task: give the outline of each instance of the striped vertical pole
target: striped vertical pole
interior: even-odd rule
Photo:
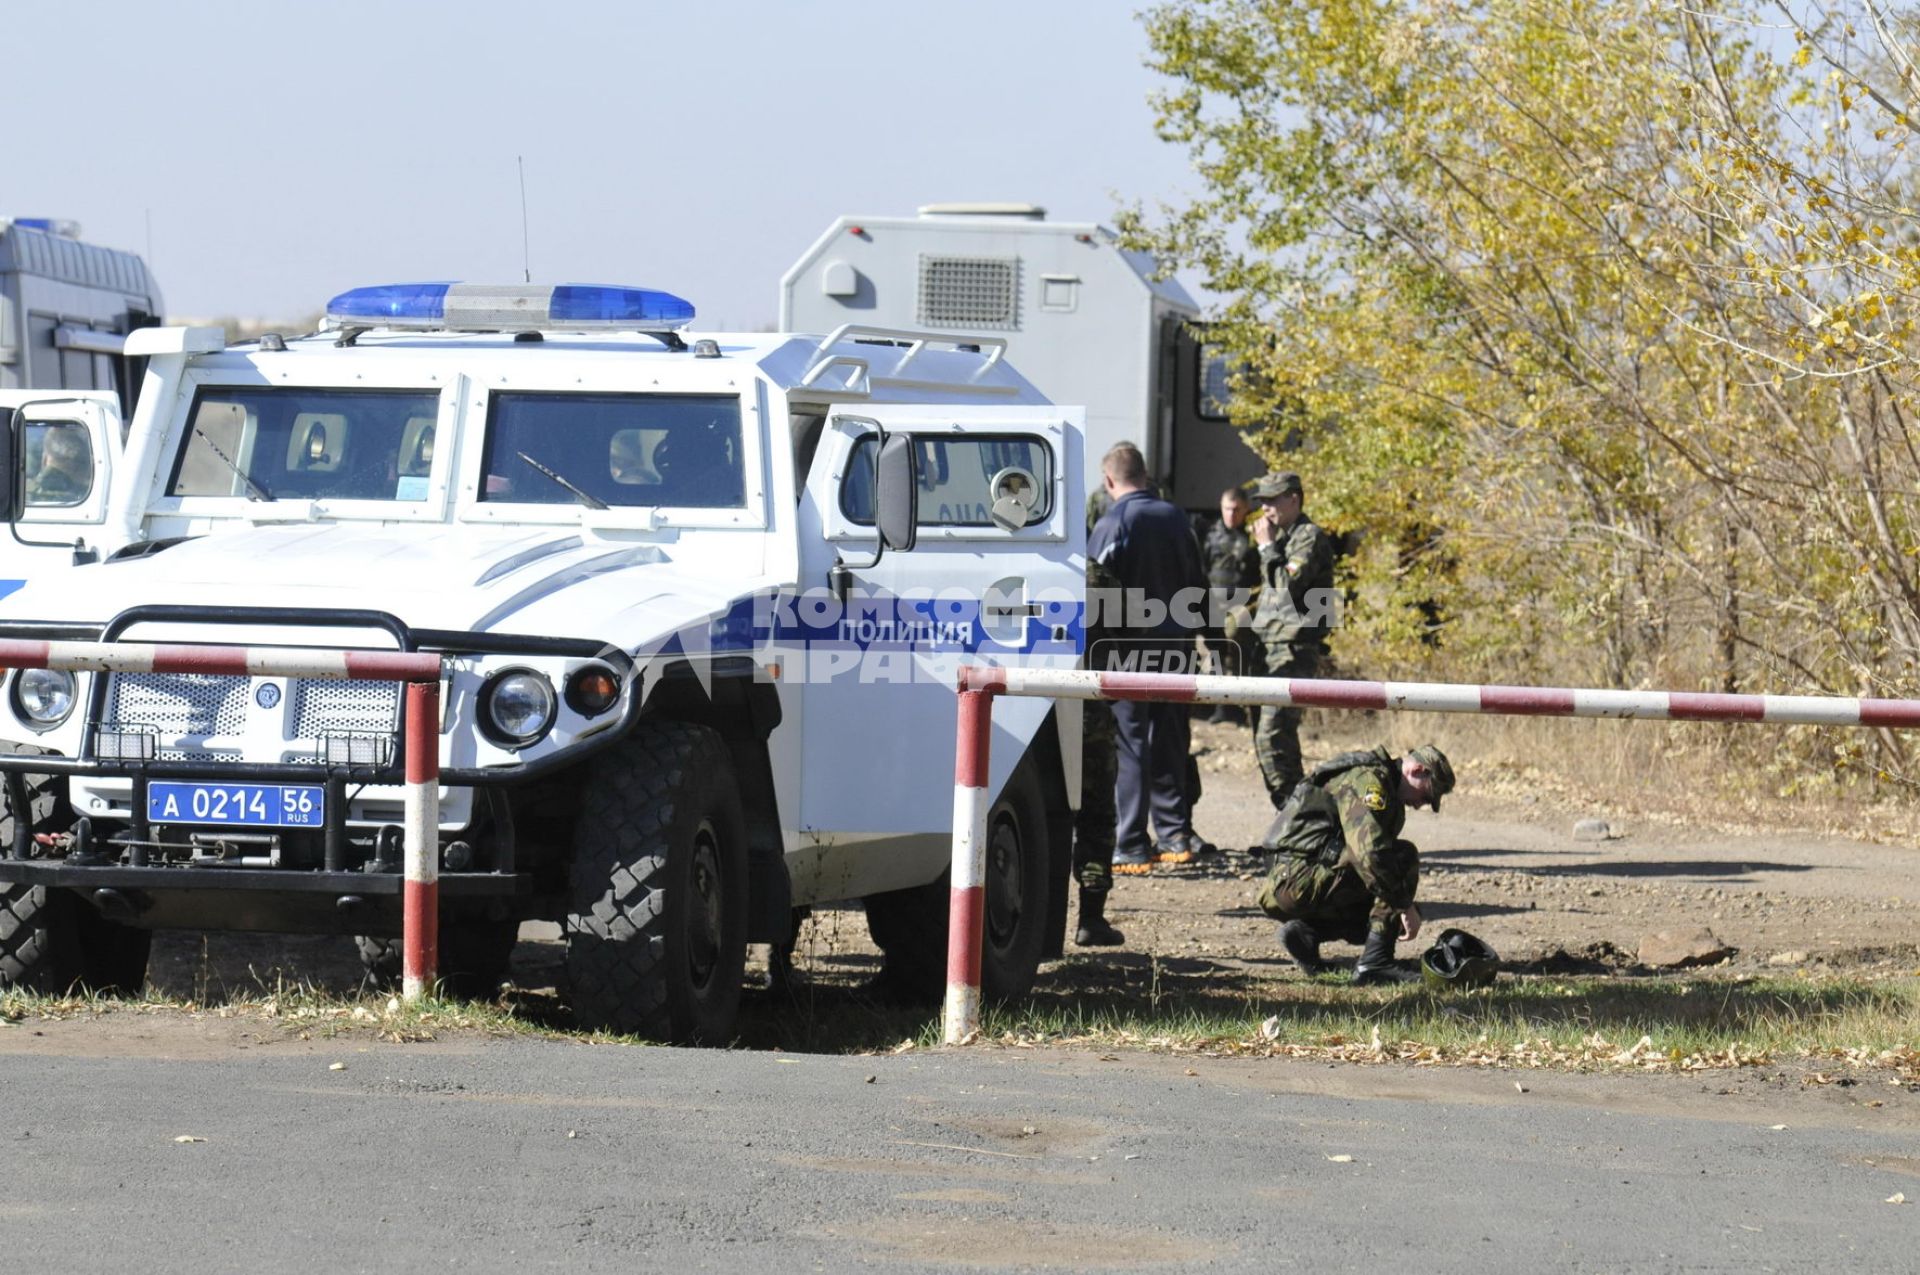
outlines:
[[[955,780],[947,981],[943,1038],[946,1044],[962,1044],[978,1033],[981,1007],[981,954],[985,911],[984,900],[990,754],[992,690],[963,689],[959,693]]]
[[[438,932],[438,888],[439,682],[405,683],[405,809],[402,943],[403,997],[409,1003],[422,999],[437,980]]]

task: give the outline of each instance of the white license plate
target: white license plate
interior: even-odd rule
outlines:
[[[154,781],[149,784],[147,817],[151,822],[249,826],[319,828],[325,825],[325,787],[318,785],[277,785]]]

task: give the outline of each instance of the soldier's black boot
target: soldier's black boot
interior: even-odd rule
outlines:
[[[1396,936],[1392,930],[1370,930],[1361,954],[1354,968],[1353,985],[1360,986],[1401,983],[1409,980],[1398,969],[1394,963]]]
[[[1284,949],[1302,971],[1310,976],[1327,972],[1327,967],[1320,957],[1318,935],[1305,921],[1295,920],[1287,922],[1280,927],[1279,938]]]
[[[1078,922],[1074,938],[1075,946],[1096,947],[1118,946],[1124,943],[1124,935],[1106,920],[1103,912],[1108,894],[1104,891],[1090,891],[1084,888],[1079,891]]]

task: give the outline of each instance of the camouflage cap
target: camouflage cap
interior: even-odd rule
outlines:
[[[1432,789],[1432,808],[1437,813],[1440,808],[1440,799],[1454,788],[1455,782],[1454,772],[1448,757],[1436,746],[1428,744],[1410,750],[1405,756],[1423,765],[1433,776]]]
[[[1281,471],[1267,474],[1253,484],[1251,494],[1254,499],[1272,499],[1288,494],[1303,494],[1303,484],[1299,474],[1291,471]]]

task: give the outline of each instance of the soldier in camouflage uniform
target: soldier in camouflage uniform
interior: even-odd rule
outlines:
[[[1234,675],[1258,676],[1264,669],[1248,626],[1248,609],[1261,584],[1260,552],[1252,541],[1248,521],[1250,506],[1245,489],[1236,485],[1222,493],[1220,501],[1221,518],[1208,529],[1202,545],[1211,596],[1209,619],[1215,627],[1210,629],[1206,640],[1220,662],[1219,672]],[[1245,712],[1239,705],[1217,705],[1210,720],[1218,722],[1241,722]],[[1226,647],[1235,652],[1231,658],[1225,655]]]
[[[1355,984],[1394,981],[1393,959],[1396,940],[1417,938],[1422,919],[1415,903],[1419,874],[1417,847],[1400,837],[1408,806],[1430,805],[1436,811],[1455,780],[1450,762],[1436,746],[1424,745],[1397,759],[1384,747],[1341,755],[1320,766],[1298,786],[1267,837],[1266,848],[1277,857],[1258,901],[1265,912],[1281,922],[1280,942],[1304,972],[1324,972],[1318,945],[1329,938],[1363,945],[1353,973]]]
[[[1281,471],[1264,476],[1254,487],[1253,497],[1265,506],[1251,526],[1259,555],[1261,589],[1253,627],[1265,646],[1266,673],[1276,677],[1311,678],[1322,665],[1333,617],[1333,553],[1330,539],[1303,511],[1303,488],[1299,474]],[[1303,774],[1299,737],[1300,709],[1262,706],[1256,728],[1255,751],[1270,798],[1276,808],[1282,808]]]

